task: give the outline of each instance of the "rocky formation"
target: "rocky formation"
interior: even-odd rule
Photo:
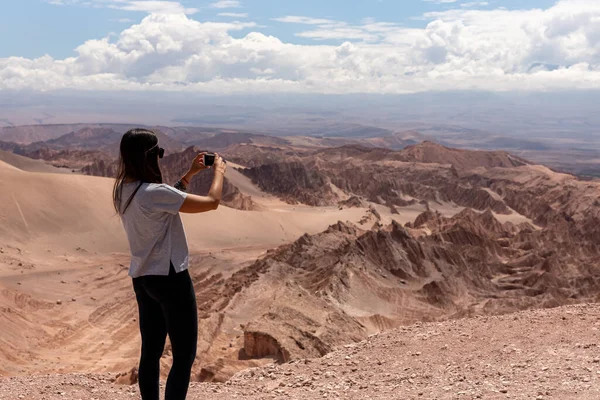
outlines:
[[[220,152],[226,159],[249,168],[256,167],[267,164],[273,164],[294,161],[298,161],[300,157],[307,154],[307,152],[285,148],[269,146],[259,146],[252,144],[233,144]]]
[[[349,208],[363,208],[365,207],[365,203],[363,200],[356,196],[352,196],[347,199],[339,202],[338,201],[338,206],[340,209]]]
[[[413,223],[407,223],[407,227],[414,228],[426,228],[431,229],[440,225],[444,220],[442,214],[437,211],[427,210],[418,216]]]
[[[118,168],[118,162],[111,158],[96,157],[92,163],[86,165],[81,168],[81,172],[86,175],[108,177],[113,178],[117,176]]]
[[[462,206],[483,210],[489,208],[498,213],[511,213],[501,196],[491,190],[483,179],[473,179],[473,175],[479,173],[470,170],[476,167],[490,168],[497,166],[508,169],[516,165],[527,165],[525,161],[504,152],[477,152],[451,149],[428,142],[398,151],[379,148],[369,148],[353,145],[324,149],[307,154],[296,154],[293,162],[264,163],[257,167],[248,169],[243,172],[264,190],[290,202],[297,202],[313,205],[334,205],[336,200],[327,183],[331,183],[348,194],[363,197],[369,201],[392,207],[414,204],[419,200],[439,202],[452,202]]]
[[[352,341],[369,333],[420,320],[437,320],[466,316],[504,313],[534,307],[550,307],[584,301],[596,301],[600,288],[600,283],[594,265],[598,253],[582,253],[584,246],[564,247],[560,254],[555,251],[555,244],[549,238],[556,239],[558,233],[536,228],[529,224],[500,223],[490,209],[481,213],[467,208],[449,219],[431,210],[418,216],[409,230],[394,222],[390,226],[363,230],[342,222],[315,236],[305,235],[293,244],[281,247],[257,263],[261,266],[261,276],[285,276],[286,283],[281,283],[289,299],[301,299],[300,304],[291,308],[275,305],[265,314],[257,317],[245,325],[245,353],[251,357],[267,357],[281,363],[299,357],[316,357],[327,352],[337,344]],[[336,320],[336,324],[318,323],[322,318],[316,317],[323,309],[327,310],[327,321]],[[564,267],[570,258],[578,263]],[[339,329],[334,335],[330,330],[333,325]],[[352,333],[352,337],[345,337],[343,333]]]
[[[129,372],[123,373],[118,373],[113,380],[114,383],[121,385],[133,385],[137,383],[139,378],[139,373],[138,368],[132,368]]]
[[[253,200],[251,196],[247,196],[240,192],[238,188],[231,184],[231,190],[227,194],[222,196],[221,202],[228,207],[240,210],[247,211],[263,211],[264,207],[258,204]]]
[[[364,226],[370,226],[371,229],[381,228],[382,226],[380,222],[381,220],[381,216],[379,212],[371,205],[367,209],[366,215],[359,221],[359,225]]]
[[[280,363],[284,363],[291,360],[291,356],[285,347],[270,335],[261,331],[260,326],[253,326],[246,329],[244,333],[244,356],[252,358],[271,358]]]
[[[258,167],[240,170],[265,192],[274,194],[286,201],[292,204],[299,202],[307,205],[318,206],[335,204],[337,196],[329,186],[327,177],[315,169],[308,167],[300,162],[291,162],[263,165]]]
[[[451,165],[455,168],[461,170],[469,170],[477,168],[488,168],[499,167],[508,168],[531,164],[528,161],[510,154],[504,151],[479,151],[455,149],[446,147],[430,141],[426,141],[407,147],[393,156],[393,158],[399,161],[412,162],[446,164]]]
[[[364,337],[364,328],[358,323],[342,313],[334,310],[329,312],[325,321],[320,321],[311,316],[314,311],[311,306],[307,312],[294,305],[294,307],[277,307],[270,312],[248,323],[244,329],[244,343],[243,354],[250,358],[269,358],[279,363],[284,363],[296,359],[321,357],[330,352],[335,345],[339,345],[360,340]],[[327,307],[326,303],[322,302],[322,306]]]
[[[453,202],[459,205],[482,210],[489,208],[498,213],[509,213],[509,209],[501,197],[486,187],[485,181],[481,180],[475,181],[467,178],[452,166],[401,162],[380,162],[368,161],[373,157],[386,159],[397,158],[394,153],[379,149],[372,150],[357,148],[346,149],[340,158],[340,151],[335,149],[333,158],[320,156],[319,172],[329,177],[333,184],[348,193],[359,195],[379,204],[402,206],[416,203],[415,199],[437,202]]]

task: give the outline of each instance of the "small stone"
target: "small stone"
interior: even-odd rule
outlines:
[[[56,304],[61,305],[62,304],[62,300],[58,300],[57,299]]]

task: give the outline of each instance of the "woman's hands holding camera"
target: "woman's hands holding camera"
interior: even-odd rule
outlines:
[[[227,165],[224,159],[216,153],[215,152],[214,171],[215,174],[219,173],[224,175],[226,171]]]
[[[193,160],[188,174],[192,176],[193,176],[202,171],[211,167],[204,165],[204,155],[209,153],[204,152],[203,153],[199,153]]]
[[[212,167],[205,165],[205,161],[204,156],[212,153],[204,152],[200,153],[193,159],[192,164],[189,170],[183,178],[183,183],[187,186],[193,177],[200,172],[207,169]],[[220,156],[216,153],[214,155],[214,162],[213,166],[215,174],[219,173],[224,175],[226,171],[226,161]]]
[[[182,177],[181,182],[186,186],[188,186],[194,176],[200,172],[204,170],[210,168],[204,164],[204,155],[208,153],[205,152],[197,154],[192,161],[192,165],[186,174]]]

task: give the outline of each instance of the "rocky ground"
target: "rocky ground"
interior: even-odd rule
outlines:
[[[320,359],[299,360],[283,365],[275,365],[240,372],[225,384],[192,384],[188,398],[192,400],[203,399],[427,399],[600,399],[600,305],[585,304],[546,310],[535,310],[501,316],[490,316],[434,323],[421,323],[372,336],[363,342],[345,346]],[[140,398],[136,386],[116,385],[110,375],[67,375],[49,376],[0,378],[0,400],[23,399],[40,400],[63,399],[116,400]]]

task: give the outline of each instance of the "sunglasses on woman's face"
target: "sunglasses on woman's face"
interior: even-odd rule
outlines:
[[[158,156],[161,160],[164,156],[165,151],[164,148],[158,147],[158,145],[156,145],[154,146],[147,151],[149,152],[153,152],[155,148],[158,148]]]

